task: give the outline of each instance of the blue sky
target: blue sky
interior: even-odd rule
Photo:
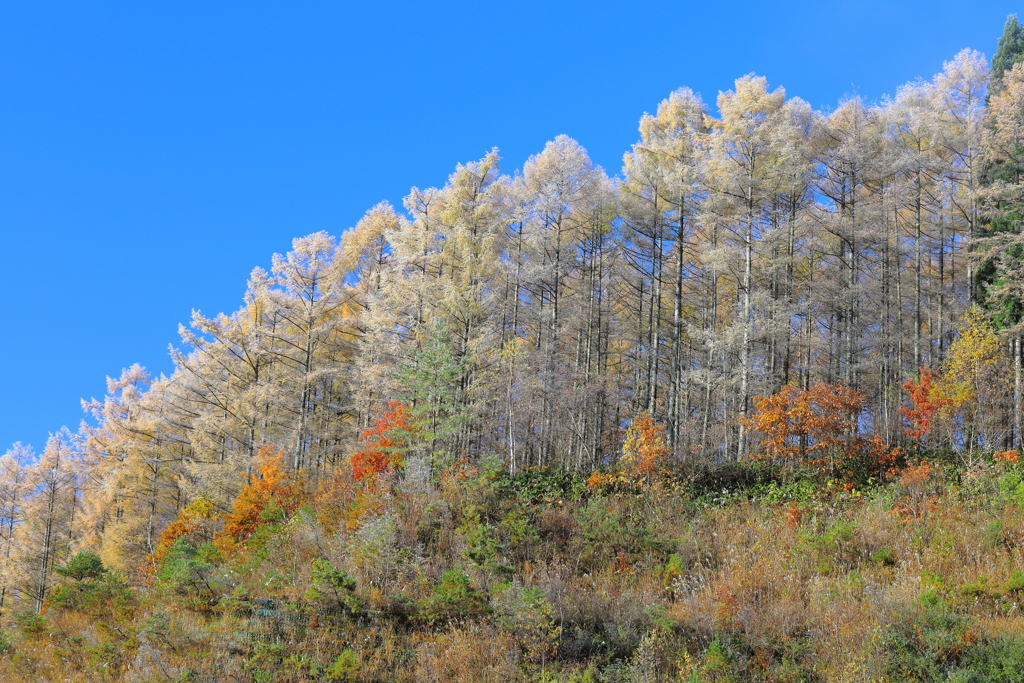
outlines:
[[[171,371],[167,348],[194,307],[207,314],[238,309],[250,270],[289,248],[292,238],[324,229],[338,236],[382,198],[398,204],[411,186],[440,186],[457,163],[478,159],[497,145],[509,173],[559,133],[575,137],[609,173],[619,173],[622,155],[636,139],[637,120],[677,87],[690,86],[711,102],[738,77],[754,71],[821,109],[855,93],[871,101],[918,77],[929,78],[964,46],[991,56],[1011,5],[992,2],[790,2],[519,2],[265,3],[249,2],[37,3],[0,1],[0,321],[0,453],[16,440],[42,448],[48,433],[81,421],[80,399],[104,395],[105,378],[138,361],[157,373]]]

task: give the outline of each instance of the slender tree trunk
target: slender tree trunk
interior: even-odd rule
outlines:
[[[679,216],[676,240],[676,271],[673,307],[673,337],[671,367],[669,420],[670,418],[669,445],[673,452],[678,448],[682,417],[680,396],[682,385],[681,343],[682,339],[682,301],[683,297],[685,250],[686,241],[685,230],[685,199],[680,199]]]
[[[937,359],[940,363],[944,359],[945,347],[945,275],[945,222],[940,214],[938,222],[939,233],[938,240],[938,260],[937,307],[936,315],[937,329]]]
[[[1014,398],[1013,405],[1014,415],[1013,420],[1014,426],[1013,447],[1020,450],[1022,441],[1022,343],[1018,332],[1013,339],[1014,386]]]
[[[739,414],[736,458],[740,459],[746,455],[747,443],[747,435],[743,420],[748,416],[749,400],[749,385],[751,369],[751,338],[752,306],[751,294],[752,282],[752,261],[754,218],[753,183],[752,171],[753,163],[751,160],[751,169],[748,173],[746,225],[744,235],[744,267],[742,279],[742,340],[740,364],[741,370],[739,405]]]
[[[915,227],[915,259],[914,340],[914,359],[915,367],[921,367],[923,362],[922,344],[923,322],[923,312],[922,289],[923,265],[922,186],[920,165],[916,172],[914,213]]]

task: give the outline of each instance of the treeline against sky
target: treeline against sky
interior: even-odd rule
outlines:
[[[983,55],[965,49],[931,80],[908,84],[879,105],[851,99],[824,113],[753,75],[741,78],[711,107],[688,89],[677,90],[640,121],[640,139],[625,156],[621,177],[609,177],[576,141],[560,135],[512,175],[502,174],[498,151],[456,168],[443,188],[412,189],[401,210],[382,202],[339,238],[321,231],[294,241],[290,252],[253,271],[242,309],[209,318],[197,312],[182,333],[171,376],[153,377],[136,365],[109,382],[105,399],[86,403],[92,424],[56,434],[38,458],[19,445],[0,460],[2,593],[43,606],[55,567],[77,549],[96,550],[108,566],[129,571],[153,555],[160,533],[179,511],[200,497],[227,511],[253,473],[259,451],[284,452],[283,468],[309,481],[351,474],[351,459],[388,414],[403,416],[388,446],[407,463],[435,472],[456,462],[493,462],[512,475],[540,465],[585,475],[617,462],[627,426],[641,413],[663,426],[668,458],[678,464],[733,462],[760,454],[754,399],[823,384],[846,387],[862,398],[855,429],[894,447],[908,444],[905,383],[925,368],[943,369],[972,302],[992,320],[979,334],[1016,330],[1019,250],[1010,226],[1024,132],[1024,67],[992,72]],[[983,407],[985,423],[957,417],[929,446],[972,452],[1019,445],[1019,346],[1005,333],[986,362],[1001,369]]]

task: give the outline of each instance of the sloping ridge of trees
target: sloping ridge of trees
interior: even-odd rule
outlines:
[[[381,202],[340,237],[317,231],[251,274],[242,308],[181,326],[172,375],[155,377],[136,364],[108,382],[105,398],[83,402],[91,423],[53,435],[40,456],[18,443],[0,459],[0,677],[9,681],[682,680],[1008,680],[1024,663],[1019,597],[1024,588],[1024,505],[1022,348],[1024,301],[1024,31],[1011,16],[991,67],[979,52],[962,50],[932,80],[909,83],[877,105],[852,98],[823,113],[755,75],[743,76],[710,107],[691,89],[679,89],[643,118],[619,177],[609,177],[574,139],[560,134],[511,176],[501,173],[498,150],[456,168],[442,188],[412,189],[400,209]]]

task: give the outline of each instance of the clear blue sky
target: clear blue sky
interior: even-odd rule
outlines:
[[[973,47],[991,57],[1011,4],[936,1],[756,2],[341,2],[4,2],[0,6],[0,288],[0,453],[18,439],[41,449],[49,432],[81,421],[80,399],[105,394],[105,378],[138,361],[157,373],[171,371],[167,350],[194,307],[208,314],[238,309],[250,269],[289,249],[292,238],[320,230],[339,234],[382,198],[398,203],[411,186],[441,185],[456,163],[477,159],[497,145],[510,173],[557,134],[574,136],[609,173],[619,173],[622,155],[636,139],[636,121],[678,86],[690,86],[711,102],[739,76],[754,71],[822,109],[853,93],[872,101],[917,77],[929,78],[962,47]]]

